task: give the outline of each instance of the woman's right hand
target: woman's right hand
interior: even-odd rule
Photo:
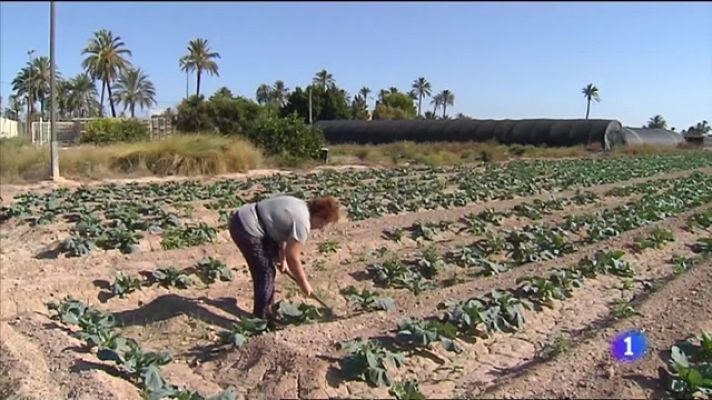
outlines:
[[[308,282],[304,282],[304,283],[301,288],[304,295],[304,296],[308,298],[312,296],[313,292],[313,290]]]

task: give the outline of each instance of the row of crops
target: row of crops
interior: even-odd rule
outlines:
[[[167,250],[212,243],[232,212],[240,205],[280,193],[290,194],[304,198],[324,194],[335,195],[345,205],[352,221],[399,213],[464,206],[472,203],[567,190],[578,190],[589,186],[648,176],[658,173],[712,166],[712,155],[706,152],[685,155],[655,156],[632,158],[608,158],[592,160],[517,161],[502,165],[488,165],[478,169],[468,167],[349,171],[345,172],[329,171],[304,175],[280,175],[257,179],[237,180],[222,179],[208,184],[193,180],[145,184],[134,183],[121,186],[114,184],[79,188],[75,190],[58,189],[42,195],[30,192],[18,195],[12,205],[0,208],[0,222],[15,221],[35,226],[62,222],[70,224],[69,235],[58,249],[69,257],[85,256],[97,248],[108,250],[117,249],[125,253],[138,251],[139,242],[148,234],[161,236],[161,247]],[[178,208],[186,206],[186,202],[201,202],[204,208],[219,215],[217,227],[198,221],[181,219]],[[534,214],[547,210],[525,209],[515,211]],[[556,208],[565,205],[553,203],[544,206]]]

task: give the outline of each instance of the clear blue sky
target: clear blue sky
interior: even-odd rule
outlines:
[[[638,2],[506,3],[407,3],[343,3],[313,2],[303,3],[153,2],[57,2],[57,64],[63,76],[72,76],[81,71],[81,51],[95,30],[106,28],[119,35],[133,52],[132,62],[147,71],[158,90],[158,110],[176,106],[185,95],[185,76],[178,68],[178,58],[185,53],[189,39],[205,37],[213,49],[220,52],[219,77],[205,77],[201,91],[210,94],[223,85],[235,93],[253,98],[257,85],[283,79],[289,88],[306,85],[317,71],[324,68],[331,72],[339,85],[353,94],[364,85],[375,91],[392,86],[408,91],[413,79],[424,75],[437,91],[449,88],[457,96],[452,114],[462,112],[477,118],[583,118],[586,105],[580,89],[590,81],[599,86],[602,102],[593,106],[591,118],[615,118],[627,125],[640,126],[658,112],[680,130],[703,119],[712,120],[712,2],[683,3]],[[5,100],[10,93],[12,79],[27,60],[27,50],[33,48],[40,54],[49,55],[49,2],[1,2],[0,7],[0,94]],[[189,90],[195,91],[194,77]]]

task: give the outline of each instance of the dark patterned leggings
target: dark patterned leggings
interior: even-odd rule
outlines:
[[[277,243],[268,237],[260,238],[255,237],[246,232],[243,225],[238,216],[236,211],[231,218],[229,224],[229,231],[232,239],[243,255],[248,265],[253,281],[254,300],[253,313],[255,317],[266,319],[268,315],[269,309],[274,299],[276,269],[274,263],[275,258],[278,256],[279,248]]]

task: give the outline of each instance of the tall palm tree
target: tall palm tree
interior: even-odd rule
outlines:
[[[326,89],[335,87],[335,81],[332,74],[323,68],[322,70],[316,73],[313,79],[313,84],[318,87],[322,88],[322,90],[326,91]]]
[[[272,95],[272,93],[271,95],[272,89],[269,85],[266,84],[262,84],[257,88],[256,93],[256,100],[259,104],[263,105],[268,103]]]
[[[21,120],[20,119],[20,114],[22,110],[23,104],[22,96],[17,94],[9,95],[8,101],[9,105],[7,110],[10,111],[10,115],[17,121]]]
[[[45,56],[41,56],[33,59],[31,64],[32,74],[32,85],[34,88],[33,98],[36,98],[40,104],[40,111],[43,118],[45,118],[45,110],[50,94],[50,79],[51,67],[49,58]],[[55,77],[59,79],[59,73],[55,71]]]
[[[94,36],[82,53],[88,55],[86,59],[82,62],[82,66],[89,73],[92,78],[102,81],[102,86],[100,104],[100,115],[103,115],[103,110],[104,90],[108,90],[108,97],[113,118],[116,114],[112,93],[112,84],[118,77],[121,72],[131,68],[131,63],[126,57],[131,55],[131,51],[127,48],[119,36],[114,37],[113,32],[103,29],[94,33]]]
[[[27,119],[28,127],[31,120],[31,116],[34,110],[34,103],[36,99],[34,82],[32,78],[32,66],[28,61],[28,64],[20,70],[12,82],[12,89],[18,97],[26,97],[24,102],[27,107]]]
[[[589,83],[589,84],[581,90],[587,100],[587,107],[585,120],[589,118],[590,111],[591,101],[600,102],[599,90],[593,83]]]
[[[154,86],[147,74],[139,68],[124,71],[119,77],[114,87],[115,92],[114,94],[116,102],[123,105],[123,111],[129,110],[131,118],[135,118],[135,109],[137,105],[142,109],[151,107],[157,103],[155,99],[156,94]]]
[[[446,116],[446,110],[448,105],[453,107],[454,103],[455,97],[453,93],[449,90],[445,89],[447,90],[444,90],[440,93],[441,97],[441,104],[443,108],[443,118],[447,117]]]
[[[185,65],[186,71],[196,71],[197,78],[196,91],[196,95],[200,96],[200,86],[202,73],[206,72],[211,75],[219,76],[218,69],[218,64],[213,60],[221,58],[219,53],[213,51],[209,48],[207,40],[202,38],[197,38],[189,42],[188,49],[188,54],[184,57],[186,57]]]
[[[431,96],[431,83],[427,81],[423,76],[413,82],[412,88],[414,92],[417,96],[418,102],[418,116],[421,116],[421,109],[422,99],[427,96]]]
[[[648,121],[647,128],[656,128],[665,129],[667,125],[667,123],[661,115],[655,115]]]
[[[188,55],[183,55],[179,60],[179,65],[180,69],[186,73],[186,99],[189,95],[189,74],[193,71],[193,67],[192,66],[188,64],[188,59],[189,61]]]
[[[359,94],[365,103],[366,102],[367,102],[369,98],[369,93],[370,95],[371,91],[368,87],[363,87],[359,90]]]
[[[437,115],[437,111],[440,106],[442,106],[443,102],[443,97],[442,93],[439,93],[432,97],[431,104],[434,106],[433,111],[433,116]]]
[[[271,90],[271,97],[277,106],[282,107],[286,105],[289,92],[289,88],[286,87],[284,82],[278,79],[274,84]]]
[[[71,96],[71,109],[74,115],[81,117],[88,117],[94,115],[99,109],[98,92],[95,84],[92,78],[87,73],[81,73],[70,80]]]

